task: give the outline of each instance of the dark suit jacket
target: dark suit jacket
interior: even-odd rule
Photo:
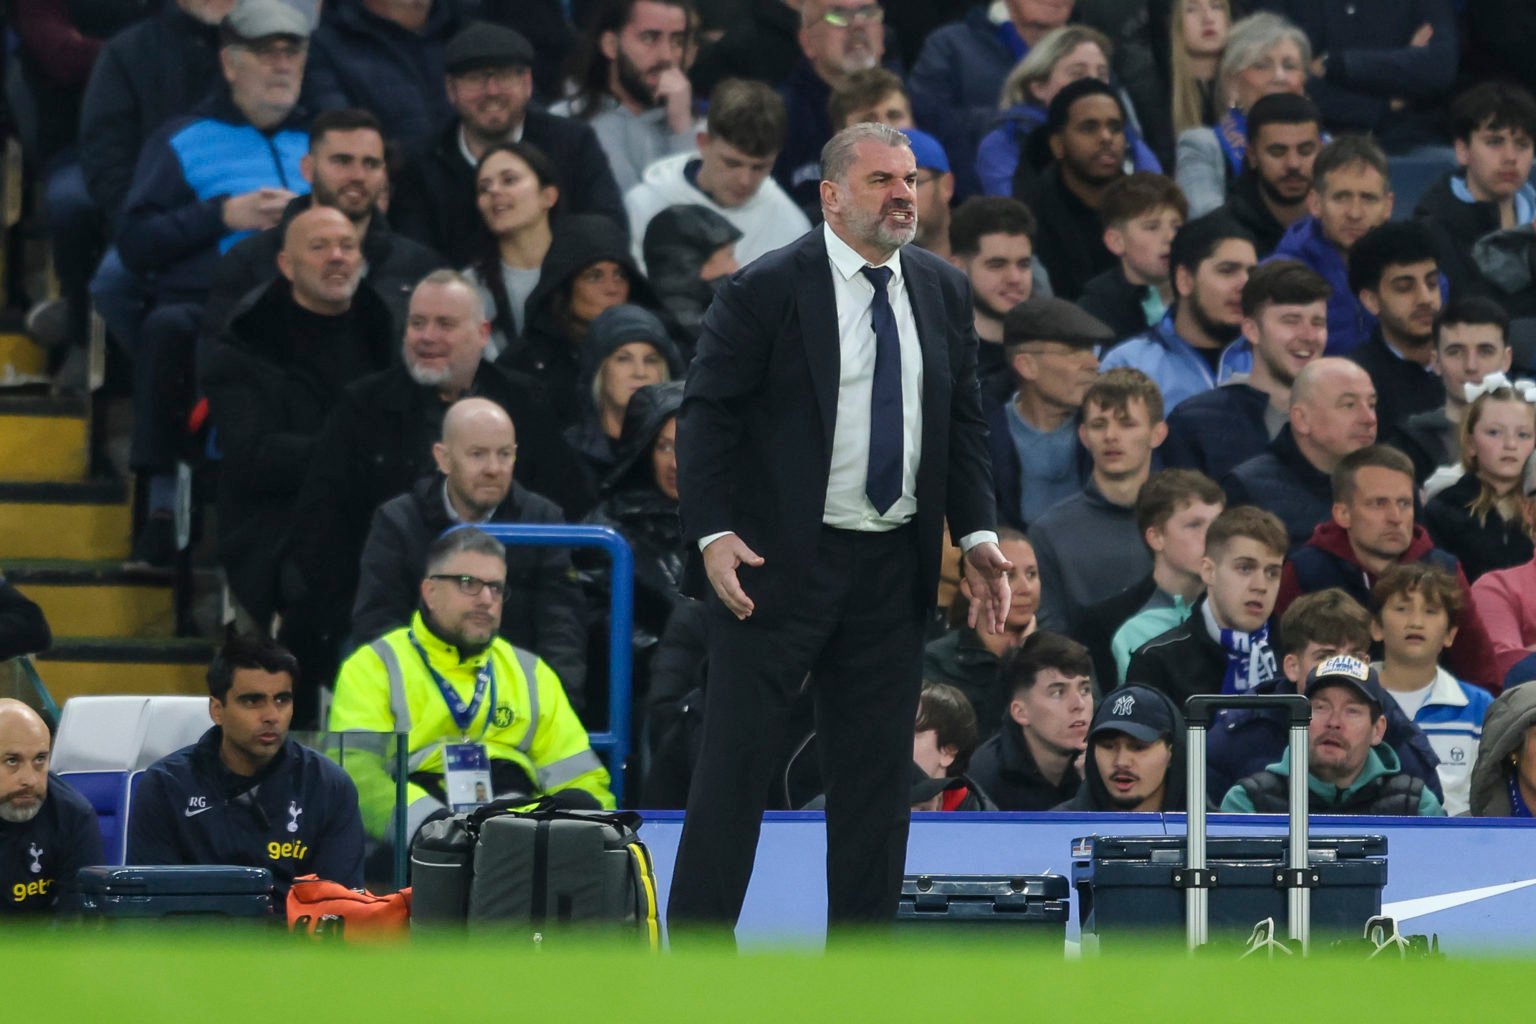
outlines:
[[[678,454],[684,535],[697,561],[697,539],[717,532],[732,531],[766,560],[761,568],[742,567],[738,577],[757,608],[753,618],[768,621],[784,613],[815,553],[822,522],[835,424],[840,358],[833,279],[822,226],[791,245],[756,260],[726,283],[706,314],[679,418]],[[921,570],[912,595],[918,608],[930,607],[936,595],[942,525],[946,515],[954,538],[996,527],[985,426],[976,377],[977,349],[970,292],[964,277],[946,262],[914,246],[906,246],[900,255],[924,359],[922,453],[916,484],[915,534]]]

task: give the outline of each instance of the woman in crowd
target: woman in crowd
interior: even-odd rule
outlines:
[[[529,144],[512,142],[495,145],[483,155],[476,169],[476,202],[491,239],[480,259],[465,272],[474,281],[493,320],[493,333],[484,357],[493,360],[525,329],[525,304],[539,283],[543,266],[552,244],[551,220],[559,198],[555,167],[541,151]]]
[[[1536,687],[1518,686],[1507,690],[1489,707],[1483,725],[1483,733],[1472,775],[1470,791],[1470,814],[1480,817],[1533,817],[1532,807],[1536,807]]]
[[[1509,568],[1487,572],[1472,585],[1473,606],[1492,640],[1497,667],[1506,687],[1536,679],[1536,559]],[[1536,537],[1536,458],[1528,464],[1523,484],[1522,519],[1528,535]]]
[[[1466,386],[1470,404],[1461,427],[1463,477],[1430,500],[1425,507],[1425,524],[1438,546],[1457,556],[1470,582],[1490,571],[1523,564],[1532,558],[1533,544],[1524,527],[1521,486],[1536,440],[1536,383],[1521,380],[1512,385],[1502,374],[1491,374],[1482,384]]]
[[[983,137],[976,154],[976,169],[986,195],[1014,196],[1019,176],[1034,177],[1026,141],[1045,120],[1049,104],[1059,90],[1074,81],[1091,76],[1109,83],[1112,46],[1107,37],[1091,27],[1072,25],[1050,31],[1035,45],[1005,80],[1000,101],[1001,112],[995,127]],[[1127,126],[1128,152],[1136,170],[1162,171],[1159,162],[1131,126]]]
[[[609,218],[596,214],[564,215],[556,225],[537,286],[527,300],[525,331],[498,358],[504,367],[532,375],[544,383],[548,401],[561,427],[571,427],[580,417],[581,403],[577,387],[581,366],[580,351],[592,322],[605,310],[630,302],[656,313],[660,305],[634,262],[630,245],[622,230]]]
[[[1241,173],[1246,150],[1246,113],[1253,103],[1265,95],[1282,92],[1303,93],[1312,50],[1306,33],[1282,17],[1265,12],[1242,19],[1230,28],[1217,73],[1217,103],[1226,109],[1213,127],[1194,127],[1179,134],[1177,146],[1175,179],[1189,201],[1190,217],[1197,217],[1224,204],[1230,183]]]
[[[571,447],[584,458],[594,481],[604,481],[613,469],[619,453],[618,446],[630,398],[639,388],[680,378],[684,368],[679,354],[658,317],[639,306],[627,304],[609,308],[592,321],[581,353],[582,367],[576,393],[583,410],[580,420],[566,431],[566,438]]]
[[[1170,78],[1171,118],[1175,134],[1179,135],[1194,128],[1214,125],[1218,118],[1216,91],[1217,68],[1225,47],[1231,25],[1231,13],[1228,0],[1176,0],[1173,13],[1177,16],[1170,18]]]

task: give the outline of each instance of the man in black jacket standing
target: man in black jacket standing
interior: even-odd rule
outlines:
[[[533,48],[516,30],[475,22],[453,38],[445,50],[447,94],[457,117],[402,171],[394,191],[391,212],[398,231],[446,255],[457,268],[471,264],[489,239],[475,200],[475,167],[483,153],[497,143],[515,140],[539,147],[557,167],[561,212],[603,213],[627,233],[628,221],[617,184],[596,135],[586,123],[531,109]]]
[[[401,335],[410,292],[422,277],[447,263],[434,251],[394,232],[379,205],[388,185],[385,138],[377,117],[363,109],[341,109],[318,114],[309,130],[309,151],[300,163],[300,171],[311,184],[311,193],[291,200],[280,224],[241,240],[220,258],[214,269],[213,282],[204,312],[204,332],[213,337],[225,327],[239,302],[271,281],[276,273],[276,259],[288,223],[299,213],[316,205],[338,209],[353,223],[361,240],[364,284],[389,307],[394,338]]]
[[[430,544],[445,531],[459,524],[560,523],[564,520],[557,505],[512,480],[517,447],[514,423],[502,407],[484,398],[466,398],[452,405],[444,418],[442,438],[431,450],[439,472],[420,480],[410,491],[388,501],[375,512],[361,558],[359,584],[352,612],[352,636],[361,645],[411,622]],[[507,546],[508,573],[501,614],[501,635],[514,645],[538,654],[557,672],[574,708],[581,711],[585,670],[584,601],[566,548]]]

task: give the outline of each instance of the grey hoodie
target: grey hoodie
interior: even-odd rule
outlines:
[[[1470,812],[1472,816],[1487,817],[1509,816],[1513,811],[1508,789],[1508,757],[1522,747],[1528,729],[1536,724],[1536,685],[1520,685],[1507,690],[1489,707],[1483,723],[1483,733],[1470,784]]]

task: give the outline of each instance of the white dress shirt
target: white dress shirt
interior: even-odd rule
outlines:
[[[903,428],[902,495],[883,515],[877,512],[866,493],[870,438],[871,400],[877,341],[872,320],[873,284],[861,271],[869,263],[825,224],[825,242],[831,267],[840,348],[839,379],[829,475],[823,517],[825,526],[867,532],[886,532],[907,523],[917,512],[916,485],[922,454],[923,410],[922,406],[923,362],[918,332],[902,268],[900,248],[881,265],[893,271],[886,290],[900,340]],[[997,540],[993,531],[977,531],[960,539],[961,549],[968,551],[974,544]],[[716,533],[699,539],[700,550],[726,533]]]

